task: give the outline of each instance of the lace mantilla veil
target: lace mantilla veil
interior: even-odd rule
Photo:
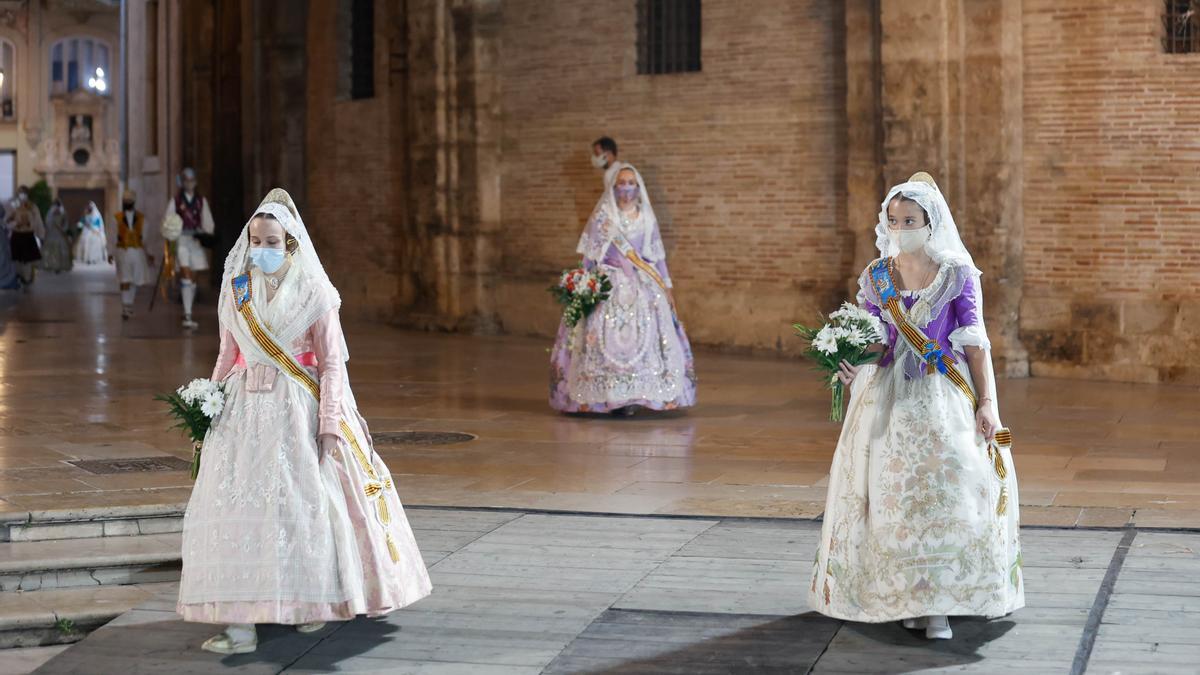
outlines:
[[[633,171],[639,186],[639,204],[642,214],[641,222],[646,229],[639,252],[643,259],[652,263],[665,258],[665,252],[657,219],[642,174],[630,163],[616,162],[612,171],[606,177],[605,190],[594,209],[577,246],[577,252],[586,258],[598,262],[602,260],[609,245],[620,231],[620,214],[614,191],[617,178],[622,171],[627,169]]]
[[[274,188],[268,193],[247,222],[226,258],[219,302],[219,318],[223,326],[234,334],[247,358],[256,357],[255,361],[269,364],[273,363],[261,350],[254,348],[255,342],[243,328],[233,299],[232,280],[236,277],[250,272],[249,248],[249,225],[257,214],[270,214],[297,243],[285,283],[296,284],[295,293],[289,294],[294,306],[286,321],[270,328],[281,344],[288,345],[300,337],[318,320],[341,304],[340,296],[330,280],[320,261],[306,227],[290,195],[282,188]],[[345,350],[347,361],[349,352]]]

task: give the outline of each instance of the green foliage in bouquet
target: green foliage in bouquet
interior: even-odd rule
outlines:
[[[197,379],[173,393],[155,396],[155,400],[167,403],[168,415],[176,419],[176,423],[172,428],[182,429],[193,443],[192,480],[198,476],[200,459],[203,442],[211,426],[212,420],[222,412],[225,402],[224,390],[222,386],[207,379]]]

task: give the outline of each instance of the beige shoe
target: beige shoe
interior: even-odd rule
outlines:
[[[952,639],[953,635],[947,616],[929,616],[926,631],[926,638],[932,640],[947,640]]]
[[[257,645],[257,638],[253,637],[249,641],[243,642],[237,642],[229,635],[223,632],[211,638],[204,642],[201,648],[206,651],[221,654],[231,655],[232,654],[246,654],[256,651]]]
[[[910,618],[902,620],[902,624],[904,628],[912,630],[925,630],[928,626],[928,617],[918,617],[916,618]]]
[[[326,622],[310,622],[312,623],[299,624],[296,628],[299,633],[312,633],[320,631],[326,626]]]

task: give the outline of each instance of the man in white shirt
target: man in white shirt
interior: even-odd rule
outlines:
[[[195,169],[185,168],[176,179],[180,189],[168,204],[164,218],[176,213],[182,219],[183,229],[177,243],[177,263],[181,278],[181,292],[184,311],[183,328],[195,330],[199,325],[191,318],[196,291],[195,273],[209,269],[206,251],[198,239],[197,234],[213,234],[215,227],[208,200],[196,192],[197,182]]]

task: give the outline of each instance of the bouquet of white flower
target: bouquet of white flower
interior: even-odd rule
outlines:
[[[221,384],[202,378],[195,379],[172,394],[155,396],[155,399],[167,403],[169,408],[169,414],[177,420],[176,428],[183,429],[192,441],[194,450],[192,468],[192,479],[197,478],[203,442],[214,418],[222,413],[225,403],[225,393]]]
[[[838,378],[839,364],[844,360],[855,366],[866,364],[878,359],[878,354],[867,352],[869,347],[884,340],[885,331],[881,320],[869,312],[849,303],[844,303],[838,310],[829,315],[827,323],[818,329],[806,327],[800,324],[792,325],[799,336],[810,343],[805,355],[814,360],[818,369],[829,374],[828,381],[833,393],[830,420],[841,422],[844,397],[844,386]]]
[[[169,242],[174,242],[178,240],[182,233],[183,227],[183,222],[181,217],[177,213],[172,213],[165,218],[162,224],[161,231],[164,239]]]

